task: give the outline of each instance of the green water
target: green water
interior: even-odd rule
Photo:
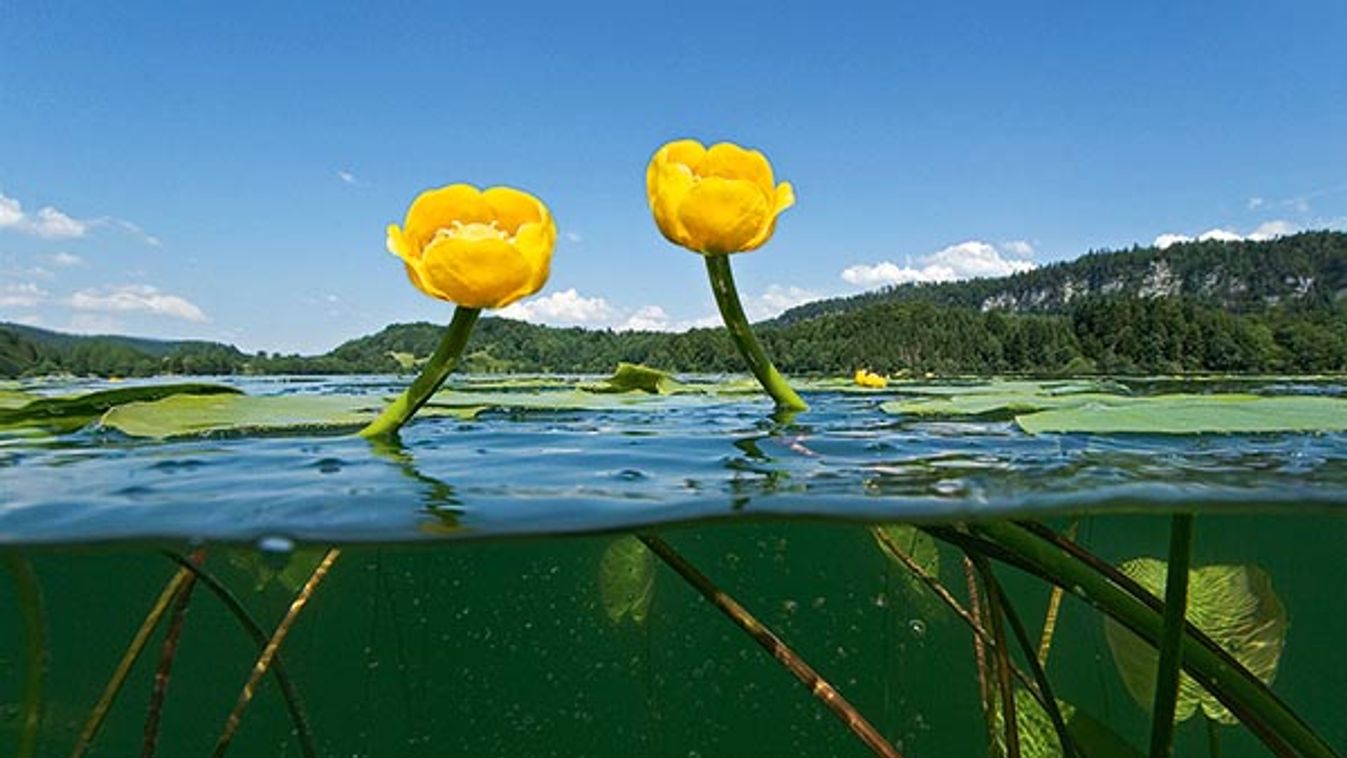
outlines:
[[[357,547],[346,549],[298,621],[281,654],[303,700],[321,756],[861,756],[870,754],[816,699],[749,638],[663,565],[656,566],[653,600],[644,623],[609,620],[597,585],[601,557],[614,535],[470,542],[438,547]],[[884,557],[863,525],[766,521],[664,529],[659,533],[775,631],[838,688],[907,756],[974,756],[987,752],[970,632],[952,614],[912,587],[902,568]],[[1346,750],[1347,614],[1340,613],[1344,523],[1324,516],[1204,515],[1198,519],[1194,564],[1255,564],[1267,571],[1292,620],[1273,688],[1338,750]],[[121,548],[26,551],[40,581],[50,639],[40,756],[66,756],[122,652],[175,567],[153,549]],[[188,612],[163,711],[158,756],[209,755],[258,651],[215,596],[198,586]],[[1101,616],[1067,595],[1047,666],[1058,696],[1100,719],[1139,748],[1145,748],[1150,716],[1125,691],[1104,640]],[[283,615],[293,593],[262,570],[253,551],[212,545],[205,565],[231,587],[268,632]],[[128,681],[90,755],[139,755],[162,628]],[[1166,518],[1120,515],[1083,518],[1079,540],[1114,564],[1138,556],[1163,556],[1169,524]],[[285,706],[268,678],[246,714],[230,755],[300,755]],[[13,582],[0,582],[0,747],[6,751],[16,741],[22,640]],[[1049,595],[1040,581],[998,566],[1016,607],[1036,637]],[[1207,756],[1209,735],[1201,714],[1179,726],[1176,756]],[[1218,728],[1222,756],[1266,756],[1266,750],[1241,727]],[[962,598],[964,585],[957,553],[941,547],[941,579]],[[269,556],[267,566],[280,569],[286,556]]]

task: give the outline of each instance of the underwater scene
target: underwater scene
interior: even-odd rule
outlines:
[[[1068,556],[1071,544],[1114,571],[1107,581],[1164,597],[1175,513],[1192,514],[1187,619],[1237,665],[1207,664],[1187,646],[1174,709],[1173,754],[1185,756],[1336,755],[1347,749],[1345,617],[1336,598],[1347,492],[1347,385],[1338,377],[897,380],[872,388],[851,379],[795,382],[811,410],[797,418],[775,412],[750,380],[622,367],[611,376],[453,376],[396,440],[353,437],[407,382],[399,376],[211,378],[200,382],[14,381],[0,390],[0,545],[6,570],[0,583],[0,744],[21,756],[130,755],[427,756],[1146,755],[1158,658],[1140,623],[1101,584],[1035,553],[1033,539]],[[1219,677],[1219,668],[1244,670],[1253,685]]]

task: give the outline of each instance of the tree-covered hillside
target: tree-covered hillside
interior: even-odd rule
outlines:
[[[758,326],[759,334],[779,367],[788,373],[838,374],[864,366],[883,372],[996,373],[1347,372],[1347,234],[1318,231],[1266,242],[1206,243],[1091,254],[1077,260],[1002,279],[897,288],[804,306]],[[443,324],[396,324],[317,356],[245,354],[230,346],[206,342],[162,342],[113,337],[78,337],[0,323],[0,376],[59,373],[132,376],[156,373],[364,373],[409,371],[436,348]],[[480,320],[460,366],[470,372],[604,373],[623,360],[681,372],[740,372],[743,365],[723,329],[695,329],[680,334],[555,328],[490,317]]]
[[[1092,252],[1069,262],[1057,263],[1007,277],[956,282],[898,285],[850,297],[816,301],[791,309],[775,320],[780,323],[793,323],[826,314],[855,310],[882,302],[918,300],[942,305],[986,310],[997,309],[1016,312],[1063,313],[1081,298],[1121,295],[1145,299],[1173,297],[1243,313],[1263,311],[1278,306],[1313,309],[1329,307],[1347,297],[1347,233],[1322,231],[1302,233],[1267,241],[1221,242],[1216,240],[1175,245],[1164,249],[1148,247],[1115,252]]]

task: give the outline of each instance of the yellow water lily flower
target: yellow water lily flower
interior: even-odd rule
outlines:
[[[855,371],[854,378],[855,384],[862,387],[871,388],[884,388],[888,386],[888,377],[871,372],[865,368],[860,368]]]
[[[708,148],[695,140],[685,139],[668,143],[658,150],[649,163],[646,179],[648,200],[657,225],[665,237],[674,243],[702,254],[715,255],[753,250],[765,243],[773,235],[777,216],[795,202],[793,188],[787,181],[775,186],[771,165],[762,153],[723,141]]]
[[[387,250],[402,259],[412,283],[425,294],[470,308],[501,308],[540,290],[548,278],[557,233],[555,223],[546,206],[534,196],[510,187],[493,187],[482,191],[469,184],[455,184],[423,192],[410,205],[402,229],[395,224],[387,228]]]

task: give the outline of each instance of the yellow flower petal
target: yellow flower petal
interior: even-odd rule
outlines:
[[[652,158],[647,169],[647,189],[648,201],[653,209],[659,187],[660,174],[664,167],[679,164],[685,166],[690,170],[702,161],[707,151],[700,142],[690,139],[685,139],[667,143],[658,150]]]
[[[678,209],[684,198],[697,182],[691,171],[684,163],[665,163],[658,167],[655,182],[657,191],[651,195],[652,201],[651,209],[658,227],[663,235],[673,243],[686,247],[692,244],[690,237],[680,218]]]
[[[468,239],[440,236],[423,251],[422,280],[443,294],[444,298],[465,307],[494,308],[502,307],[527,294],[525,284],[533,281],[534,271],[528,260],[505,240],[492,238]]]
[[[768,197],[759,187],[748,181],[710,177],[702,180],[689,189],[677,205],[677,216],[687,234],[688,242],[678,242],[706,254],[719,254],[739,251],[760,235],[772,218]]]
[[[776,189],[774,196],[774,208],[770,219],[744,247],[744,251],[753,250],[758,248],[773,236],[775,229],[777,216],[784,210],[794,204],[795,199],[792,187],[789,182],[782,182]]]
[[[407,275],[413,286],[428,296],[440,299],[449,300],[448,296],[444,293],[430,284],[422,272],[423,267],[420,261],[412,261],[404,260],[405,268]]]
[[[408,246],[402,231],[396,224],[390,224],[387,228],[386,247],[388,252],[401,258],[405,261],[415,260],[419,257],[417,253],[412,251]]]
[[[508,187],[490,187],[481,196],[493,213],[500,229],[504,230],[509,236],[513,236],[527,223],[542,223],[548,216],[547,210],[539,200],[530,194]]]
[[[522,293],[518,297],[530,295],[540,290],[550,275],[550,262],[556,239],[557,232],[555,224],[549,216],[544,223],[532,223],[524,225],[518,232],[512,246],[524,259],[533,271],[533,276],[521,286]]]
[[[414,200],[407,213],[404,225],[404,237],[409,247],[422,251],[430,242],[438,229],[451,227],[455,220],[465,225],[472,223],[489,223],[495,219],[495,214],[476,187],[466,184],[455,184],[422,193]]]
[[[759,151],[745,149],[732,143],[723,142],[712,146],[707,152],[699,164],[693,166],[695,173],[702,177],[717,177],[729,179],[739,179],[751,182],[770,195],[773,191],[773,172],[765,156]]]

